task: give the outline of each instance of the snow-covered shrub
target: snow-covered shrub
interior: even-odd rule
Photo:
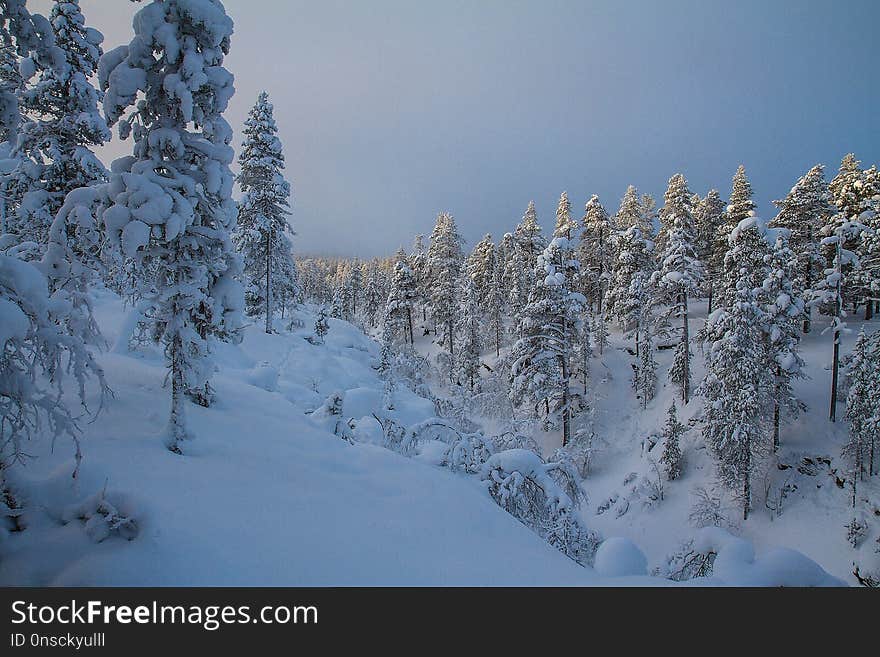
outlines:
[[[699,577],[707,577],[712,575],[714,563],[717,553],[710,545],[700,544],[698,550],[693,539],[689,539],[681,544],[678,550],[672,554],[667,556],[665,562],[652,570],[652,575],[676,581],[684,581]]]
[[[498,452],[513,449],[525,449],[540,455],[541,450],[538,444],[531,436],[513,431],[505,431],[500,434],[493,436],[492,439],[494,450]]]
[[[310,417],[319,421],[323,422],[327,429],[345,441],[353,444],[353,418],[343,419],[344,392],[338,391],[334,391],[325,400],[321,406],[310,413]]]
[[[458,433],[449,443],[443,459],[442,464],[454,471],[463,471],[473,475],[479,473],[485,463],[490,457],[493,452],[490,443],[481,433],[466,434]]]
[[[647,576],[647,560],[641,550],[629,539],[622,537],[610,537],[600,544],[596,553],[594,568],[601,575],[608,577],[639,576]]]
[[[139,530],[138,524],[122,498],[102,491],[88,498],[81,503],[68,508],[62,515],[62,519],[66,524],[76,519],[84,521],[86,534],[96,543],[101,542],[112,535],[116,535],[127,540],[131,540],[138,536]]]
[[[868,525],[865,521],[855,517],[853,517],[850,522],[845,525],[847,542],[855,549],[861,544],[865,537],[868,529]]]
[[[582,565],[591,563],[599,541],[598,535],[585,527],[577,516],[576,509],[583,496],[577,482],[577,473],[567,464],[553,462],[545,463],[536,453],[523,449],[512,449],[492,455],[484,465],[480,473],[481,478],[486,482],[490,495],[503,508],[532,529],[564,554]]]
[[[692,492],[695,500],[689,512],[688,520],[691,525],[697,528],[701,528],[713,526],[718,527],[731,528],[732,526],[720,495],[716,491],[697,486]]]

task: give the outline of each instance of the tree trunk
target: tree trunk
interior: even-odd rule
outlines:
[[[407,329],[408,335],[407,335],[410,346],[414,346],[413,324],[411,310],[408,306],[406,310],[407,314]]]
[[[563,357],[561,363],[563,383],[562,397],[563,411],[562,417],[563,425],[563,433],[562,446],[564,447],[570,443],[570,431],[569,392],[568,369],[567,358]]]
[[[873,305],[874,307],[873,301],[869,294],[866,299],[865,308],[865,320],[870,321],[873,317]]]
[[[689,350],[689,336],[688,313],[688,304],[687,295],[683,293],[682,297],[683,319],[683,330],[682,339],[684,343],[684,358],[685,366],[684,379],[682,387],[683,404],[689,403],[690,389],[690,373]]]
[[[170,451],[176,454],[183,454],[178,444],[186,438],[185,399],[185,386],[183,378],[183,369],[181,361],[182,342],[178,333],[173,339],[171,349],[171,369],[172,397],[169,424],[169,433],[167,446]]]
[[[833,345],[832,380],[831,389],[830,414],[829,418],[832,422],[836,422],[836,412],[838,388],[839,354],[839,338],[838,331],[835,329],[833,333],[834,344]]]
[[[745,442],[744,465],[743,494],[743,521],[747,520],[750,507],[750,500],[751,484],[750,479],[751,471],[751,450],[750,443],[751,439],[747,438]]]
[[[803,333],[808,334],[811,329],[811,307],[807,306],[805,309],[805,318],[803,322]],[[805,267],[804,278],[806,287],[810,288],[812,285],[811,269],[812,263],[808,261]]]
[[[708,296],[708,305],[707,314],[711,314],[713,309],[713,285],[710,279],[709,285]]]
[[[266,291],[265,295],[266,299],[266,316],[265,331],[268,335],[272,333],[272,303],[271,296],[272,292],[271,287],[271,231],[266,231]]]
[[[777,452],[780,445],[780,441],[779,437],[780,433],[780,405],[778,395],[779,386],[778,382],[781,375],[781,367],[777,365],[776,373],[776,377],[774,401],[773,428],[773,453]]]

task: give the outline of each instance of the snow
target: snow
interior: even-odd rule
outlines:
[[[608,577],[643,576],[647,574],[647,559],[640,549],[629,539],[622,537],[610,537],[601,543],[596,554],[595,569],[598,574]]]

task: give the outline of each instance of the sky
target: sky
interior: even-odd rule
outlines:
[[[815,163],[825,163],[830,179],[844,154],[853,151],[866,167],[880,160],[878,50],[875,30],[880,21],[880,3],[875,0],[663,0],[476,0],[435,3],[400,0],[225,0],[236,27],[226,65],[235,75],[236,93],[225,116],[240,137],[240,129],[259,92],[265,88],[273,103],[293,191],[294,246],[299,253],[368,256],[391,254],[401,245],[409,248],[416,233],[429,234],[440,210],[453,213],[469,249],[487,232],[497,240],[519,222],[530,199],[534,199],[542,225],[551,230],[559,194],[567,190],[577,218],[594,192],[612,213],[629,183],[661,200],[668,178],[678,171],[686,175],[692,192],[703,194],[714,186],[726,197],[737,165],[744,164],[752,183],[760,216],[771,217],[777,200]],[[87,24],[105,33],[105,51],[131,40],[131,17],[142,5],[124,0],[80,0]],[[106,160],[130,152],[130,143],[115,141],[100,153]],[[30,10],[47,12],[50,0],[28,0]]]

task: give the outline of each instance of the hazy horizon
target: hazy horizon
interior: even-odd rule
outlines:
[[[875,124],[880,91],[874,74],[880,59],[871,33],[880,18],[880,4],[869,1],[777,3],[666,2],[447,2],[439,6],[388,0],[372,3],[226,0],[225,5],[236,26],[227,66],[236,76],[236,92],[226,115],[239,143],[242,124],[259,91],[266,88],[273,103],[293,188],[294,245],[297,252],[363,256],[388,255],[420,233],[428,235],[440,210],[453,213],[470,247],[487,231],[496,239],[514,227],[533,198],[544,228],[551,228],[559,193],[567,189],[577,218],[594,192],[612,213],[629,183],[655,196],[660,206],[668,177],[681,170],[697,194],[715,186],[726,199],[735,168],[745,164],[761,216],[773,216],[772,200],[784,196],[799,176],[816,163],[825,163],[830,179],[844,154],[853,150],[865,166],[880,160],[880,133]],[[142,3],[80,0],[87,23],[105,33],[105,51],[130,41],[131,19]],[[116,140],[100,153],[108,160],[130,151],[130,143]],[[32,11],[48,12],[50,0],[28,1]]]

